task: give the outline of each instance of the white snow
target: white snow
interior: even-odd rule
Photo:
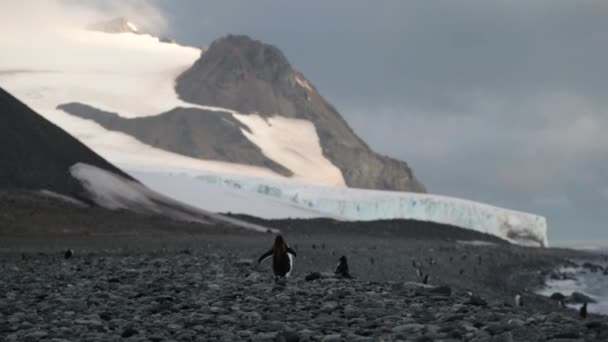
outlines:
[[[249,120],[247,115],[223,108],[190,104],[178,99],[174,86],[175,78],[183,71],[191,66],[200,56],[202,50],[173,44],[160,43],[157,38],[147,35],[128,33],[111,34],[86,30],[64,29],[53,31],[46,31],[32,37],[26,45],[22,39],[15,39],[10,35],[0,35],[0,44],[3,48],[3,55],[0,59],[0,85],[50,121],[56,124],[113,163],[138,169],[156,167],[173,170],[202,169],[224,173],[246,173],[261,176],[282,178],[282,176],[266,168],[198,160],[153,148],[123,134],[111,132],[96,124],[73,116],[56,109],[58,105],[70,102],[79,102],[129,118],[156,115],[181,106],[228,112],[251,125],[252,133],[246,136],[261,144],[260,148],[267,156],[295,172],[295,178],[304,181],[329,185],[345,185],[341,172],[323,156],[316,131],[311,123],[293,119],[271,119],[276,128],[263,124],[259,117],[254,115]],[[277,140],[272,140],[273,133],[277,136]]]
[[[117,112],[126,118],[159,114],[180,106],[191,106],[177,98],[173,87],[175,78],[183,71],[192,65],[200,56],[200,50],[175,44],[162,44],[155,37],[130,33],[110,34],[102,32],[72,29],[41,33],[43,38],[32,37],[33,42],[14,41],[9,35],[0,35],[0,43],[3,47],[3,57],[0,61],[0,85],[42,114],[62,103],[78,101],[106,111]]]
[[[63,201],[79,207],[88,207],[88,205],[79,200],[67,195],[44,189],[40,190],[40,194],[53,198],[62,200]]]
[[[216,222],[225,222],[246,229],[262,232],[270,231],[276,233],[280,231],[258,225],[227,217],[183,204],[173,199],[149,189],[144,185],[108,171],[85,163],[77,163],[70,168],[70,174],[80,182],[96,204],[111,210],[124,209],[142,213],[153,213],[171,217],[181,220],[193,221],[205,224]]]
[[[410,219],[448,224],[491,234],[516,244],[530,246],[548,246],[546,219],[540,216],[491,206],[486,204],[438,195],[319,186],[293,181],[268,178],[260,178],[238,175],[227,176],[216,173],[209,173],[173,175],[158,173],[130,172],[152,189],[166,193],[192,205],[218,212],[229,212],[246,214],[267,218],[295,218],[328,217],[341,220],[364,221],[382,219]]]
[[[276,198],[261,196],[257,194],[244,191],[228,186],[224,187],[199,179],[192,173],[172,173],[137,171],[127,169],[128,173],[151,189],[188,204],[214,212],[227,213],[242,213],[265,218],[308,218],[325,217],[329,215],[295,204],[287,203]]]
[[[126,23],[127,25],[132,31],[137,32],[138,32],[138,28],[131,22],[128,22]]]
[[[304,88],[310,91],[312,91],[312,87],[309,85],[307,81],[302,79],[300,76],[296,75],[295,79],[298,84]]]
[[[112,210],[121,209],[141,208],[141,211],[150,211],[156,213],[161,213],[161,209],[150,197],[151,192],[144,186],[136,182],[131,181],[113,173],[94,166],[82,163],[74,164],[70,169],[71,175],[82,183],[84,187],[91,196],[93,201],[99,205]]]
[[[323,184],[333,186],[344,186],[345,182],[340,170],[324,156],[315,127],[310,121],[275,116],[264,118],[259,115],[244,115],[234,114],[235,118],[251,129],[251,133],[244,129],[241,130],[247,138],[259,147],[265,155],[294,172],[294,179],[306,181],[317,184]]]

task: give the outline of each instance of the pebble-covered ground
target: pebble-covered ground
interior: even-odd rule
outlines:
[[[176,243],[169,238],[145,248],[135,248],[124,238],[122,243],[104,243],[104,248],[72,239],[49,239],[38,242],[40,253],[24,247],[25,254],[18,253],[19,239],[0,242],[0,311],[0,341],[374,341],[608,341],[608,323],[605,317],[592,316],[582,321],[574,310],[562,310],[528,290],[538,279],[526,274],[526,266],[547,265],[561,257],[537,250],[497,246],[461,246],[454,243],[361,237],[352,237],[345,243],[343,237],[288,236],[298,254],[293,277],[285,282],[273,282],[269,262],[258,265],[254,260],[272,244],[272,235],[187,237],[187,242]],[[349,256],[354,279],[337,279],[329,274],[341,253]],[[410,264],[413,259],[432,275],[429,289],[413,282],[418,280]],[[510,298],[513,291],[522,291],[527,304],[522,307],[513,307]],[[71,259],[64,260],[61,247],[80,245]],[[304,277],[314,270],[322,273],[322,278],[308,281]],[[481,297],[472,300],[465,292],[469,288]],[[516,265],[521,265],[522,273],[511,272]],[[459,275],[461,267],[467,270],[465,274]]]

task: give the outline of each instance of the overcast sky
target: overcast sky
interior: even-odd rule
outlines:
[[[280,47],[289,59],[339,110],[356,131],[376,150],[407,161],[432,193],[453,195],[548,216],[550,240],[608,240],[608,179],[608,136],[604,132],[608,127],[608,1],[380,1],[310,1],[288,2],[266,1],[225,1],[209,2],[193,0],[175,2],[159,1],[155,3],[166,16],[168,33],[184,44],[205,45],[227,33],[245,34]]]

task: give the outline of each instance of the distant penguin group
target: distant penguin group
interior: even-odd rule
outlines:
[[[291,273],[293,269],[293,258],[296,257],[296,252],[288,246],[281,235],[277,235],[274,242],[272,248],[262,255],[258,260],[258,264],[267,258],[272,256],[272,266],[275,279],[276,281],[280,278],[287,278]]]

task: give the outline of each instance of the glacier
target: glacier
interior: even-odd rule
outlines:
[[[220,174],[210,172],[194,174],[164,174],[128,170],[128,172],[151,188],[192,205],[218,212],[240,213],[267,218],[298,218],[327,217],[339,220],[364,221],[387,219],[410,219],[447,224],[491,234],[518,245],[540,247],[548,247],[547,220],[541,216],[497,207],[482,203],[440,195],[321,186],[289,180]]]

